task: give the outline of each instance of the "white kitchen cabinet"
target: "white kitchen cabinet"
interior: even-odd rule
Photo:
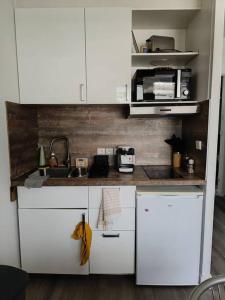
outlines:
[[[97,274],[134,274],[135,249],[134,245],[135,243],[135,231],[106,231],[108,232],[100,231],[94,231],[91,251],[90,264],[90,273]]]
[[[114,188],[119,189],[120,200],[120,204],[122,208],[135,208],[135,198],[136,186],[90,186],[89,189],[89,208],[95,208],[99,209],[102,199],[102,192],[103,188]]]
[[[88,208],[88,187],[82,186],[51,186],[47,187],[44,187],[36,189],[28,189],[25,187],[18,187],[18,204],[19,208],[58,208]]]
[[[95,274],[134,274],[135,250],[135,198],[136,186],[93,186],[89,188],[89,224],[91,225],[93,232],[93,236],[90,260],[90,273]],[[117,215],[113,216],[113,225],[111,226],[110,231],[102,231],[97,228],[97,223],[100,205],[102,200],[103,188],[119,188],[120,192],[121,213]]]
[[[87,66],[87,99],[88,103],[104,103],[108,104],[125,103],[129,103],[131,97],[130,93],[131,89],[131,60],[130,56],[131,34],[131,10],[127,8],[115,7],[110,7],[106,8],[100,7],[85,9],[86,29],[86,44]]]
[[[89,273],[89,265],[80,266],[80,251],[81,241],[74,240],[71,237],[76,225],[82,220],[82,214],[84,213],[88,221],[88,211],[84,209],[19,209],[20,246],[21,250],[21,258],[22,268],[29,273],[42,273],[65,274],[82,274],[84,275]]]
[[[84,12],[84,8],[38,8],[32,9],[24,8],[16,9],[16,30],[18,61],[18,65],[20,92],[20,102],[24,104],[61,104],[59,103],[68,104],[81,104],[86,102],[86,83],[85,60],[85,35]]]
[[[121,208],[121,213],[113,218],[113,230],[135,230],[135,208]],[[100,230],[97,226],[98,217],[99,213],[99,209],[89,209],[89,223],[93,231],[94,230]]]

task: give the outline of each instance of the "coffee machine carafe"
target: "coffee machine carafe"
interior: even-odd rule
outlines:
[[[118,171],[122,173],[131,173],[134,171],[135,159],[135,149],[129,146],[120,146],[117,148],[116,155],[116,166]]]

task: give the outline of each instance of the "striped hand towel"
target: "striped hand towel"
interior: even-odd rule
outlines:
[[[113,222],[113,217],[121,213],[120,196],[120,189],[118,188],[104,188],[103,191],[102,199],[99,211],[98,222],[97,227],[102,230],[112,230]]]

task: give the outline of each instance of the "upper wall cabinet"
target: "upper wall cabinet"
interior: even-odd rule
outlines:
[[[85,36],[84,9],[80,8],[50,8],[36,9],[16,9],[16,26],[20,92],[20,99],[21,103],[45,104],[50,103],[62,104],[71,103],[86,103],[86,84],[85,61]]]
[[[131,11],[127,8],[112,8],[101,8],[89,8],[85,9],[86,21],[86,42],[87,64],[87,97],[88,103],[126,103],[130,101],[131,97],[130,93],[131,89],[131,60],[130,56],[131,34]]]
[[[20,97],[21,103],[45,104],[61,104],[101,103],[126,103],[130,102],[131,80],[130,76],[131,60],[130,56],[131,34],[131,10],[127,8],[114,8],[109,8],[68,8],[16,9],[16,22],[20,91]],[[86,24],[86,42],[85,39],[85,22]]]

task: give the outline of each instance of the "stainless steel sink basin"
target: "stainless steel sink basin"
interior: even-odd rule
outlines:
[[[56,168],[48,168],[46,172],[49,177],[52,178],[67,178],[69,176],[71,169],[66,167],[58,167]]]
[[[55,167],[57,168],[48,168],[46,172],[49,177],[52,178],[71,178],[82,177],[86,177],[87,175],[82,172],[83,170],[79,173],[79,170],[75,168],[59,167]]]

